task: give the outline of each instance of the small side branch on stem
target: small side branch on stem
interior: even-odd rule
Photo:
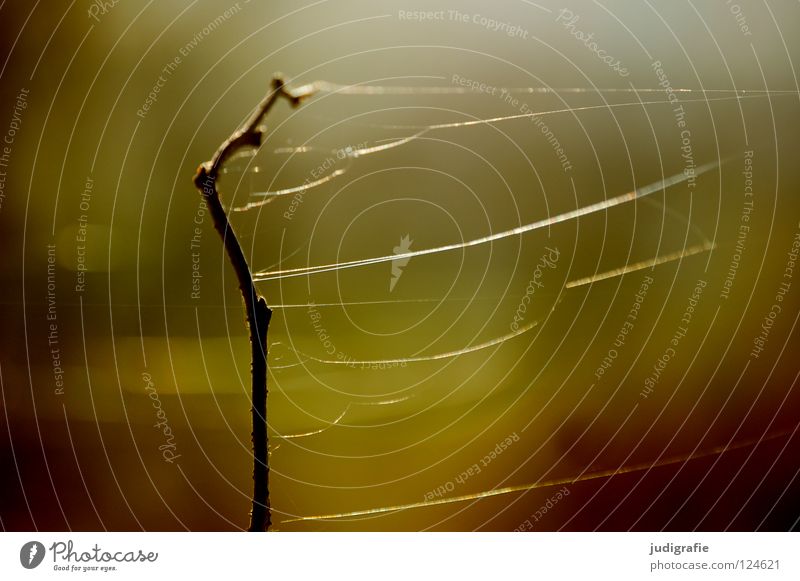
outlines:
[[[228,138],[210,160],[200,165],[194,179],[194,184],[205,199],[216,230],[222,238],[226,253],[236,275],[245,306],[251,344],[252,404],[252,437],[254,462],[252,507],[249,531],[267,531],[271,523],[269,496],[269,473],[267,427],[267,335],[271,312],[265,300],[255,287],[251,270],[221,202],[217,185],[217,179],[224,162],[239,150],[246,147],[257,147],[261,145],[263,133],[258,126],[280,97],[286,98],[293,106],[299,105],[303,99],[312,95],[314,91],[307,87],[296,91],[288,90],[281,76],[275,75],[270,92],[244,126]]]

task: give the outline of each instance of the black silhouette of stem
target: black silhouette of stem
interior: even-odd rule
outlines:
[[[252,403],[252,439],[254,463],[253,474],[253,497],[249,531],[268,531],[271,524],[269,493],[269,473],[267,419],[267,334],[272,312],[254,284],[251,270],[221,202],[217,186],[217,180],[221,167],[228,158],[242,148],[261,146],[263,132],[258,126],[280,97],[285,97],[294,107],[313,92],[308,88],[295,91],[288,90],[282,78],[277,75],[273,78],[271,90],[245,125],[223,143],[211,160],[200,165],[194,179],[194,183],[206,201],[215,228],[221,237],[229,260],[236,274],[244,302],[251,343]]]

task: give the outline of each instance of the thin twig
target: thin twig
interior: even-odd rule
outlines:
[[[194,183],[206,201],[215,228],[221,237],[228,257],[235,271],[246,309],[251,345],[252,401],[252,436],[254,463],[253,474],[253,498],[249,531],[268,531],[271,523],[269,496],[269,473],[266,411],[267,397],[267,333],[272,312],[254,285],[253,276],[240,244],[221,202],[216,184],[219,173],[225,161],[239,150],[246,147],[259,147],[262,141],[263,131],[259,128],[259,124],[279,98],[284,97],[295,107],[314,93],[306,87],[294,92],[288,89],[279,74],[273,78],[271,91],[261,103],[246,124],[223,143],[211,160],[201,164],[194,178]]]

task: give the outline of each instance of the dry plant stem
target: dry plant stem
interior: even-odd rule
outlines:
[[[272,83],[272,89],[245,125],[224,142],[210,161],[201,164],[194,179],[194,183],[206,201],[215,228],[223,240],[225,250],[236,275],[245,305],[251,345],[252,400],[252,439],[254,460],[252,508],[249,531],[268,531],[271,523],[268,480],[269,476],[267,422],[267,333],[272,311],[254,285],[253,276],[240,244],[220,200],[217,184],[217,179],[223,163],[239,150],[246,147],[257,147],[261,145],[262,131],[257,127],[279,98],[284,97],[295,107],[304,98],[311,95],[311,91],[295,92],[288,90],[280,76],[275,76]]]

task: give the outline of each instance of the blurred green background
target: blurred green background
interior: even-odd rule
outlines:
[[[273,524],[279,530],[514,530],[529,522],[534,530],[789,529],[797,526],[797,323],[800,286],[790,253],[800,229],[798,186],[798,7],[797,3],[587,2],[234,2],[8,2],[0,5],[3,36],[0,131],[6,138],[0,228],[0,312],[2,527],[8,530],[232,530],[246,526],[251,482],[248,342],[236,281],[190,178],[266,94],[273,72],[282,71],[293,87],[316,81],[384,87],[382,91],[323,91],[294,111],[282,102],[266,120],[265,146],[254,156],[233,160],[219,185],[225,202],[237,207],[343,168],[347,172],[315,188],[231,216],[254,270],[277,270],[391,255],[407,236],[412,251],[467,241],[601,202],[681,173],[688,165],[723,162],[720,167],[641,199],[505,240],[411,259],[392,273],[392,262],[258,283],[274,311],[270,332],[269,411]],[[289,522],[292,518],[411,504],[556,479],[576,480],[553,506],[554,487],[357,517]],[[518,116],[530,111],[555,113],[431,130],[399,147],[323,165],[340,148],[377,146],[435,125]],[[388,366],[338,365],[318,360],[427,359],[507,337],[521,304],[530,331],[464,354]],[[700,246],[714,249],[574,288],[567,283]],[[647,275],[653,280],[622,346],[616,341]],[[558,249],[558,261],[540,271],[540,286],[522,303],[546,248]],[[706,283],[688,326],[681,321],[699,279]],[[675,350],[650,392],[645,383],[671,345]],[[592,472],[643,467],[614,477],[581,479]],[[766,317],[769,332],[761,353],[752,354]],[[456,92],[472,81],[498,90]],[[553,91],[502,93],[499,88],[543,88]],[[679,101],[666,104],[665,77]],[[624,64],[624,75],[601,58]],[[670,344],[681,325],[686,336]]]

